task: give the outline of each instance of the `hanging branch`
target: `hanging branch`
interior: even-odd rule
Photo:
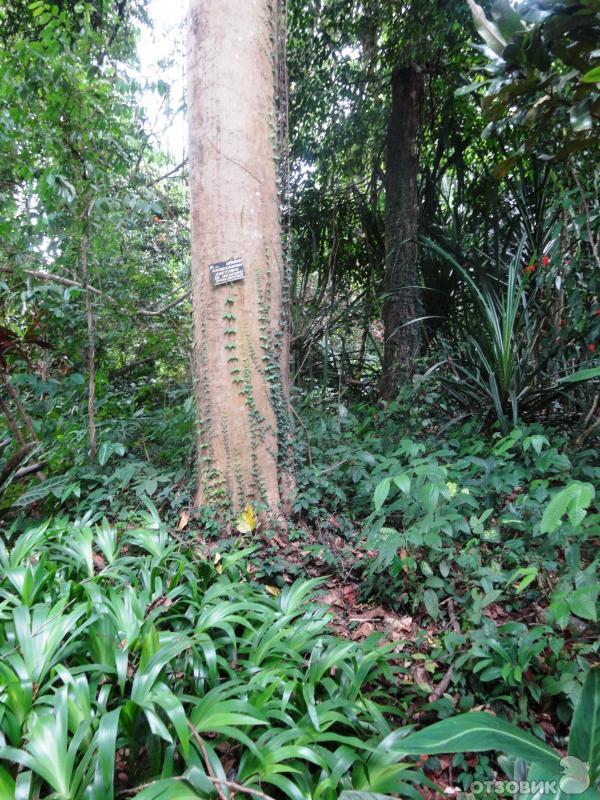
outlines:
[[[8,405],[2,397],[0,397],[0,407],[7,421],[7,425],[19,447],[21,453],[25,454],[30,452],[39,445],[39,439],[31,418],[26,411],[22,403],[18,392],[15,386],[13,385],[7,372],[1,370],[0,375],[2,382],[11,398],[20,418],[23,422],[32,440],[27,442],[21,431],[17,422],[13,416]],[[35,473],[38,480],[43,481],[47,478],[42,469],[46,466],[46,462],[40,462],[35,469],[28,468],[26,471],[22,471],[14,477],[23,477],[28,474]]]

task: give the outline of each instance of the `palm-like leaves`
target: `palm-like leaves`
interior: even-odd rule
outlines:
[[[450,254],[430,240],[425,240],[428,247],[449,263],[463,279],[467,288],[466,305],[459,304],[456,313],[458,332],[452,354],[443,364],[449,367],[444,376],[444,382],[450,393],[461,406],[470,410],[478,407],[495,415],[504,433],[508,432],[511,421],[514,425],[523,410],[532,410],[548,403],[563,391],[565,386],[578,384],[599,376],[595,370],[580,371],[561,378],[551,370],[542,355],[539,346],[546,319],[536,302],[536,289],[521,278],[525,238],[506,266],[506,282],[494,284],[476,281],[467,269]],[[442,364],[437,364],[430,372],[439,368]]]

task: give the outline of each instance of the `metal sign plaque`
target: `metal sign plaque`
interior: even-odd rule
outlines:
[[[243,280],[245,276],[243,263],[241,258],[235,258],[225,261],[217,262],[209,265],[211,282],[214,287],[233,282]]]

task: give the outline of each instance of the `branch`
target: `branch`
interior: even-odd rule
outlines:
[[[158,316],[164,313],[174,307],[178,305],[190,297],[191,292],[187,291],[186,293],[174,301],[163,307],[155,310],[141,309],[137,309],[138,315],[146,317],[151,317]]]
[[[294,408],[290,403],[290,409],[299,424],[303,429],[306,435],[307,447],[307,455],[309,464],[312,468],[313,463],[312,458],[312,452],[311,450],[309,433],[307,428]]]
[[[115,299],[89,284],[86,286],[74,280],[59,276],[49,272],[41,270],[36,270],[24,269],[21,271],[32,277],[57,283],[91,293],[104,298],[115,304],[118,304]],[[136,313],[141,316],[150,317],[159,316],[182,302],[190,296],[191,292],[189,291],[174,301],[165,306],[155,310],[142,308],[136,309]],[[0,271],[12,274],[18,274],[17,271],[7,267],[0,266]]]
[[[37,270],[23,269],[22,272],[32,277],[53,282],[70,287],[84,289],[83,285],[76,281],[42,270]],[[12,274],[18,274],[18,272],[10,267],[0,266],[0,271]],[[87,291],[100,296],[104,293],[90,285],[87,286]]]
[[[154,179],[145,185],[148,187],[152,186],[161,181],[171,176],[187,165],[188,161],[188,158],[185,158],[182,162],[172,169],[158,178]]]
[[[593,232],[593,228],[592,224],[590,211],[584,190],[579,180],[577,173],[573,167],[571,167],[571,172],[577,187],[580,194],[583,209],[585,218],[589,241],[594,259],[598,268],[600,268],[600,255],[597,242]]]
[[[48,463],[47,461],[42,461],[44,462],[39,462],[20,469],[14,474],[14,479],[19,479],[28,475],[38,472],[46,467]]]
[[[0,471],[0,487],[4,484],[9,477],[18,467],[22,462],[31,452],[36,446],[35,442],[31,442],[21,447],[17,452],[10,457]]]

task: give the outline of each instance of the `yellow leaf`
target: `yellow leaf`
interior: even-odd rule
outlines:
[[[266,592],[271,595],[275,597],[277,597],[281,595],[281,589],[275,586],[270,585],[266,585],[265,588]]]
[[[181,513],[178,525],[178,530],[183,530],[187,525],[189,521],[189,513],[187,510],[183,510]]]
[[[252,507],[249,503],[236,521],[236,529],[241,533],[251,533],[257,526],[257,519]]]

